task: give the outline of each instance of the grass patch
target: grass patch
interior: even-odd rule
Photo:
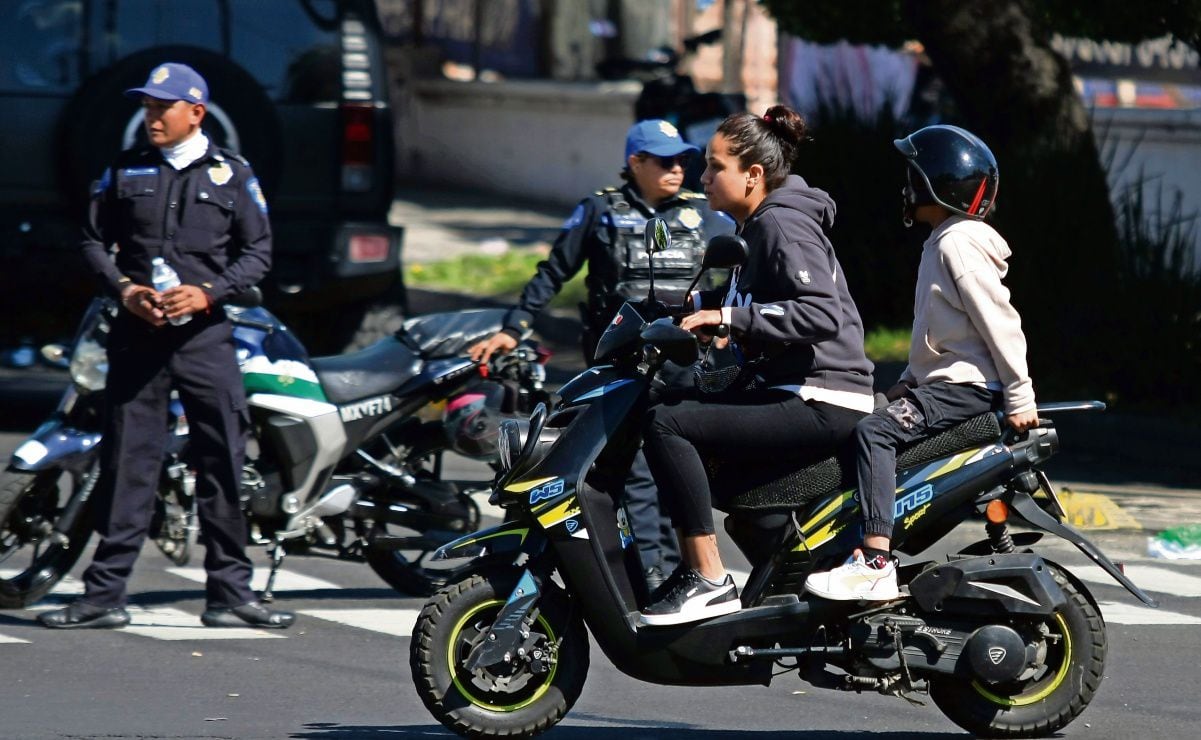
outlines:
[[[463,255],[452,259],[426,263],[412,263],[405,267],[406,284],[412,287],[455,291],[484,297],[516,301],[525,285],[535,273],[539,262],[545,258],[545,252],[538,250],[512,250],[500,255]],[[876,327],[865,335],[865,350],[868,358],[875,362],[907,362],[910,343],[910,328]],[[550,305],[554,307],[573,309],[587,297],[584,281],[585,269],[565,285]]]
[[[547,254],[541,250],[512,250],[500,255],[486,255],[470,254],[436,262],[408,264],[405,269],[406,284],[412,287],[448,290],[491,298],[516,300],[527,283],[535,274],[538,264]],[[549,306],[574,309],[578,303],[585,300],[586,290],[584,283],[585,268],[563,287]]]
[[[865,338],[865,351],[868,358],[875,362],[907,362],[911,339],[911,330],[907,328],[900,329],[896,328],[878,327],[866,333]]]

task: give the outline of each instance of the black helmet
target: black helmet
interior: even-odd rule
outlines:
[[[998,167],[994,156],[986,144],[969,131],[951,125],[933,125],[921,129],[902,139],[893,140],[894,145],[907,160],[912,169],[920,174],[933,201],[953,212],[977,220],[982,220],[994,205],[999,181]]]

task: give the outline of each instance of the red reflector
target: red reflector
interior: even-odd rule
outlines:
[[[373,109],[368,106],[343,105],[341,109],[342,119],[342,164],[368,164],[372,163],[374,131],[374,120]]]
[[[358,263],[365,263],[382,262],[387,260],[389,251],[389,240],[386,236],[366,234],[358,234],[350,236],[349,247],[349,257],[351,262]]]

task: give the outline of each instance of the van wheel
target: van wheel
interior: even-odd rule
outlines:
[[[269,201],[279,174],[280,158],[280,125],[273,105],[258,82],[247,72],[221,55],[199,48],[184,46],[165,46],[134,53],[85,81],[65,109],[59,123],[60,165],[65,191],[80,204],[89,196],[89,184],[97,179],[124,145],[127,133],[132,132],[145,141],[139,116],[140,101],[123,97],[124,90],[141,86],[155,66],[168,60],[189,65],[204,77],[210,88],[211,101],[201,129],[218,145],[238,150],[252,164]]]

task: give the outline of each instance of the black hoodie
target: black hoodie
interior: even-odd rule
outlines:
[[[701,307],[731,306],[730,317],[733,336],[749,359],[761,358],[760,374],[769,386],[798,386],[871,395],[873,364],[865,357],[863,325],[826,232],[832,225],[836,207],[831,197],[824,191],[808,186],[800,176],[790,175],[784,185],[772,191],[738,231],[751,248],[747,263],[734,271],[726,287],[702,294]]]

